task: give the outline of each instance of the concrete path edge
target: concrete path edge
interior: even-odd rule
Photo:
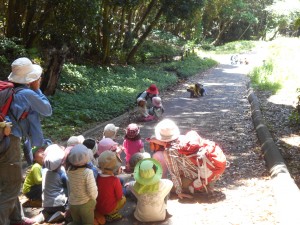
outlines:
[[[299,189],[292,178],[289,172],[285,162],[269,131],[268,127],[266,125],[261,112],[260,107],[259,101],[252,88],[249,88],[248,93],[248,100],[250,105],[251,111],[251,115],[255,130],[256,130],[258,139],[261,145],[261,150],[272,180],[273,188],[274,192],[274,196],[276,200],[278,212],[278,220],[280,224],[300,224],[300,216],[297,205],[299,204],[300,200],[300,193]]]

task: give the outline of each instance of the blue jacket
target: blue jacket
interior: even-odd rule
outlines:
[[[46,97],[41,91],[40,89],[35,91],[31,89],[26,85],[22,85],[22,89],[16,92],[13,99],[8,115],[12,123],[12,134],[17,137],[26,137],[30,139],[32,146],[41,146],[44,139],[40,121],[40,115],[45,116],[52,116],[52,108],[49,101]],[[28,113],[27,117],[23,119],[20,118],[24,112]],[[18,121],[17,123],[16,118]]]

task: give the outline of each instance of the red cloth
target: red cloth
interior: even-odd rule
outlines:
[[[103,177],[101,175],[97,177],[98,196],[97,198],[96,211],[101,214],[104,215],[110,214],[115,208],[117,204],[118,201],[121,200],[123,195],[121,182],[120,181],[118,177],[112,176]]]

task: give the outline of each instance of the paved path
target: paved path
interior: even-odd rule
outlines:
[[[223,195],[224,199],[215,201],[204,196],[199,196],[192,202],[171,199],[168,203],[168,212],[174,216],[163,222],[150,224],[170,224],[174,225],[209,224],[215,225],[244,224],[277,224],[276,202],[273,195],[272,182],[265,167],[264,161],[260,155],[260,148],[251,119],[250,108],[247,98],[247,89],[248,79],[247,74],[251,66],[251,60],[249,65],[230,65],[229,57],[220,58],[220,65],[204,74],[195,75],[188,83],[199,81],[203,83],[207,89],[208,95],[197,99],[190,99],[186,89],[186,84],[181,85],[175,92],[163,98],[163,103],[166,109],[165,118],[169,118],[175,121],[183,134],[192,129],[197,131],[201,136],[217,142],[223,149],[231,165],[216,185],[219,194]],[[129,200],[125,208],[122,212],[125,216],[124,220],[110,224],[148,224],[135,221],[132,215],[135,204]],[[141,124],[141,134],[143,138],[150,137],[154,132],[155,122]]]

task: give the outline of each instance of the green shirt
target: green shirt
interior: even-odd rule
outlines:
[[[42,184],[42,166],[40,164],[36,163],[32,166],[32,167],[29,173],[26,177],[23,186],[23,191],[22,189],[23,194],[28,193],[30,190],[32,186]]]

